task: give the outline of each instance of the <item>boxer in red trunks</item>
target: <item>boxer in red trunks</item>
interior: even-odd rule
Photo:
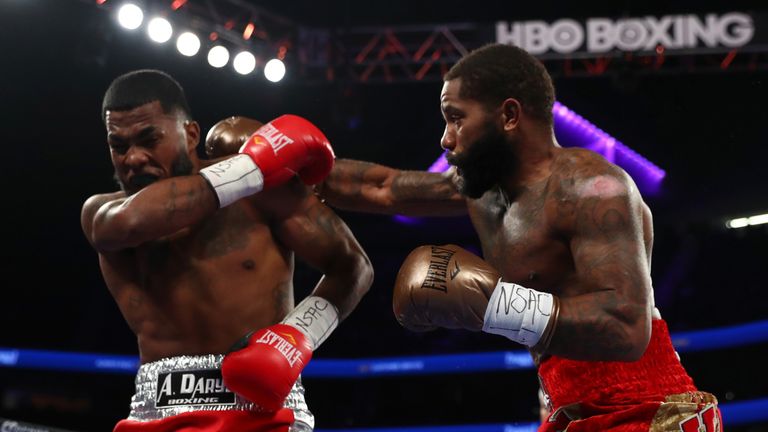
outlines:
[[[395,289],[394,310],[402,325],[418,331],[437,327],[462,328],[500,334],[532,350],[542,386],[551,404],[551,414],[540,431],[721,431],[716,398],[697,389],[675,354],[666,326],[654,306],[650,269],[653,238],[652,215],[631,178],[622,169],[589,150],[559,147],[554,135],[552,109],[555,97],[552,81],[544,66],[530,54],[513,46],[494,44],[472,51],[445,74],[440,101],[445,127],[441,143],[453,168],[444,174],[400,170],[360,161],[338,160],[329,177],[316,190],[330,205],[347,210],[393,214],[439,216],[468,213],[481,242],[483,260],[455,247],[427,247],[418,250],[404,263]]]
[[[181,85],[161,71],[143,70],[127,73],[114,80],[105,94],[102,111],[110,153],[120,191],[92,196],[83,204],[81,222],[86,237],[97,252],[103,278],[128,324],[137,337],[141,364],[129,416],[117,424],[114,432],[293,431],[311,431],[315,422],[305,403],[299,374],[317,348],[356,306],[373,281],[371,263],[345,224],[311,192],[308,186],[322,180],[333,166],[334,156],[328,140],[314,125],[299,117],[286,114],[258,128],[233,155],[213,161],[201,161],[196,154],[201,129],[192,118]],[[295,306],[292,280],[295,255],[324,274],[310,295]]]

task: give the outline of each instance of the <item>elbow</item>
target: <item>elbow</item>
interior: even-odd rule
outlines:
[[[354,269],[353,273],[357,282],[355,285],[358,297],[361,298],[369,291],[374,279],[374,272],[372,264],[367,255],[361,251],[355,258]]]
[[[370,289],[373,283],[374,273],[373,267],[369,258],[361,249],[357,253],[350,256],[345,269],[346,274],[349,279],[348,285],[350,287],[349,297],[356,306]]]
[[[637,314],[636,318],[631,322],[626,322],[622,323],[624,329],[623,334],[626,343],[621,345],[624,347],[619,354],[618,352],[615,360],[619,361],[632,362],[640,360],[645,353],[651,338],[651,320],[649,314]]]
[[[339,309],[341,319],[343,320],[354,310],[365,295],[369,290],[372,284],[374,275],[372,266],[370,261],[364,252],[360,251],[358,253],[347,256],[347,258],[339,261],[336,267],[335,276],[328,273],[325,275],[335,278],[340,281],[343,287],[343,291],[339,292],[335,303]]]
[[[100,252],[111,252],[137,246],[139,244],[135,240],[138,236],[137,234],[139,230],[137,218],[130,216],[124,212],[114,211],[110,215],[99,218],[95,221],[92,230],[92,237],[94,248]]]
[[[373,267],[369,258],[360,248],[354,248],[349,252],[336,258],[334,263],[326,270],[325,275],[331,277],[339,281],[346,287],[345,294],[349,299],[353,299],[356,304],[369,290],[373,281]]]

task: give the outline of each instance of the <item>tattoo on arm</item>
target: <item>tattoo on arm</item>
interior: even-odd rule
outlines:
[[[575,295],[561,298],[561,311],[555,338],[550,346],[550,353],[586,360],[619,360],[634,357],[645,341],[648,310],[649,283],[641,225],[637,212],[632,211],[632,201],[627,194],[609,198],[587,198],[578,203],[575,217],[576,231],[571,244],[578,286]]]
[[[314,223],[315,227],[319,228],[323,235],[333,239],[338,236],[340,232],[345,231],[346,227],[338,216],[322,203],[317,202],[308,209],[307,219]]]
[[[190,187],[185,194],[180,192],[178,183],[172,180],[169,186],[168,195],[164,205],[166,215],[166,219],[170,222],[179,214],[189,212],[205,204],[205,197],[208,192],[208,186],[204,184],[198,187]]]
[[[419,171],[404,171],[366,162],[347,160],[339,160],[335,166],[331,174],[319,189],[322,198],[327,200],[331,205],[350,210],[378,212],[388,214],[402,214],[415,216],[424,215],[433,215],[437,216],[466,213],[466,203],[457,190],[448,174]]]
[[[441,174],[415,171],[401,171],[394,178],[391,188],[393,199],[400,202],[416,201],[451,200],[459,197],[459,193],[454,185],[447,176]]]

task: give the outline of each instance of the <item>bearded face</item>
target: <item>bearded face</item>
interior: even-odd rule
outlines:
[[[516,159],[511,146],[507,143],[502,131],[489,119],[484,125],[482,135],[472,142],[466,144],[466,148],[461,154],[449,154],[447,158],[448,162],[457,167],[457,183],[460,193],[472,199],[480,198],[484,193],[499,183],[504,177],[509,175],[517,166]]]

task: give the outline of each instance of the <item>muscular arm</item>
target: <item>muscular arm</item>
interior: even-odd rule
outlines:
[[[203,177],[195,175],[162,180],[148,186],[130,197],[115,194],[94,196],[84,203],[81,215],[81,222],[85,235],[94,247],[100,252],[115,251],[137,246],[145,242],[169,235],[198,222],[215,212],[218,207],[215,195]]]
[[[283,216],[276,224],[276,233],[281,242],[294,251],[295,255],[324,274],[311,294],[322,297],[334,304],[338,309],[342,320],[353,310],[370,287],[373,280],[373,269],[367,256],[345,223],[330,209],[322,203],[302,184],[294,181],[289,187],[295,192],[301,194],[300,203],[295,206],[289,206],[291,213]]]
[[[401,214],[411,216],[447,216],[467,214],[466,201],[459,193],[452,182],[450,173],[434,173],[423,171],[403,171],[376,164],[346,159],[338,159],[330,175],[317,189],[322,197],[331,205],[341,209],[366,212],[390,214]]]
[[[564,295],[560,299],[560,313],[554,335],[547,351],[552,354],[575,359],[605,361],[610,360],[633,361],[642,356],[650,338],[651,295],[648,255],[644,240],[643,203],[629,180],[617,176],[605,175],[597,178],[577,200],[573,223],[575,231],[570,242],[576,272],[577,288],[568,292],[580,292],[571,296]]]

